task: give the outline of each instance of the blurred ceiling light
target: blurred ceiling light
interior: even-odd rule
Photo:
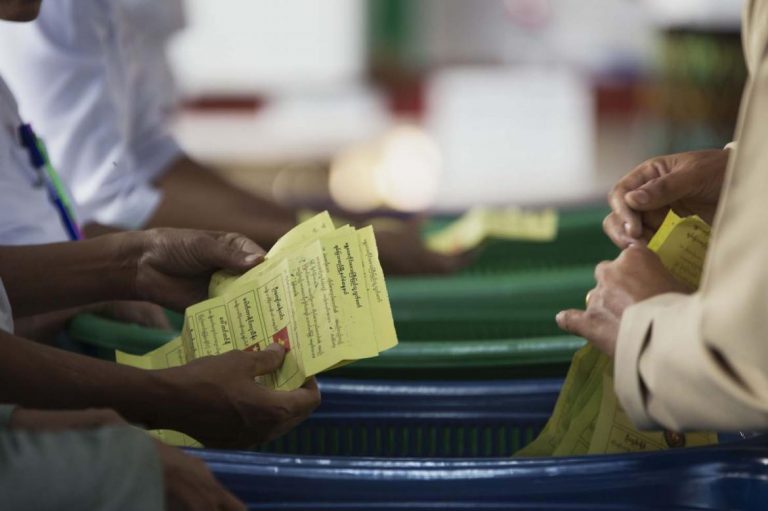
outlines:
[[[382,205],[382,201],[376,188],[375,169],[378,157],[375,144],[366,144],[352,147],[338,154],[334,159],[331,165],[329,180],[329,190],[334,201],[343,208],[355,212],[363,212],[378,208]]]
[[[420,127],[404,125],[394,128],[381,138],[364,145],[354,147],[339,154],[332,164],[329,186],[332,197],[342,207],[356,212],[369,211],[383,205],[399,211],[412,212],[422,211],[432,205],[438,188],[442,162],[437,143]]]
[[[380,161],[376,168],[377,187],[385,204],[396,210],[412,212],[424,210],[433,204],[438,187],[441,169],[440,151],[435,141],[423,130],[414,126],[399,126],[384,138]]]

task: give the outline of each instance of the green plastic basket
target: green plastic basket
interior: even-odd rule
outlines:
[[[144,327],[134,324],[128,324],[91,314],[82,314],[75,317],[70,323],[68,331],[69,337],[92,348],[95,355],[105,359],[114,359],[114,351],[118,350],[135,355],[142,355],[163,345],[179,335],[183,319],[178,313],[166,311],[174,329],[170,331]]]
[[[387,279],[387,289],[393,309],[411,309],[416,307],[420,310],[473,307],[480,308],[494,307],[500,310],[507,310],[514,308],[532,310],[545,306],[558,306],[558,304],[570,304],[579,294],[582,305],[585,292],[594,286],[594,265],[583,265],[576,267],[546,270],[526,270],[493,275],[461,275],[437,277],[413,277],[409,278],[397,277]]]
[[[586,292],[594,286],[593,270],[592,266],[569,269],[525,271],[495,275],[466,275],[462,276],[402,279],[391,279],[388,288],[399,339],[406,341],[473,339],[501,339],[558,335],[560,331],[554,321],[555,313],[568,308],[583,307]]]
[[[460,272],[467,275],[491,274],[531,269],[549,269],[585,265],[593,265],[599,261],[616,257],[618,250],[602,232],[602,221],[609,211],[605,205],[569,210],[561,210],[560,214],[557,239],[550,242],[516,241],[506,240],[490,240],[486,242],[471,265]],[[454,217],[431,220],[426,227],[426,233],[436,231],[454,221]]]
[[[584,339],[572,336],[557,336],[533,338],[407,342],[401,342],[398,346],[371,359],[361,360],[333,371],[332,375],[359,378],[405,379],[443,379],[447,380],[464,379],[526,378],[563,376],[574,353],[586,344]]]

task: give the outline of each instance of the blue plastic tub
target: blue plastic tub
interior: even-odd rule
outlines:
[[[768,508],[768,440],[761,438],[730,445],[662,452],[548,459],[462,460],[430,459],[378,459],[278,456],[255,453],[190,450],[192,454],[205,460],[221,482],[247,503],[250,509],[311,510],[345,509],[373,510],[504,509],[565,510],[727,510],[762,511]]]
[[[562,379],[501,380],[491,381],[422,381],[366,380],[321,377],[317,378],[324,398],[318,412],[379,411],[446,411],[457,412],[470,410],[534,412],[551,412],[562,385]]]
[[[334,456],[439,457],[508,457],[534,439],[548,419],[554,406],[562,381],[553,379],[535,380],[472,382],[426,382],[364,381],[327,379],[320,382],[324,402],[309,419],[281,438],[258,449],[263,452]]]

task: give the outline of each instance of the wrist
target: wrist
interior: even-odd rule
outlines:
[[[114,259],[112,263],[113,269],[112,276],[114,280],[112,284],[114,288],[120,290],[119,296],[114,299],[142,300],[145,292],[140,287],[139,271],[142,259],[147,250],[148,236],[145,231],[132,231],[103,237],[102,239],[109,239],[111,251]]]
[[[132,422],[137,422],[149,429],[175,429],[180,421],[174,412],[176,410],[188,410],[187,406],[181,406],[180,399],[183,395],[183,390],[172,370],[140,370],[144,378],[143,390],[136,410],[129,418]]]

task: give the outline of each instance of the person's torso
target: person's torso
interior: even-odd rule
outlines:
[[[54,207],[49,200],[47,190],[39,181],[39,176],[30,161],[29,154],[19,140],[18,130],[22,120],[19,115],[16,103],[10,90],[0,76],[0,245],[38,244],[65,241],[69,238]]]

